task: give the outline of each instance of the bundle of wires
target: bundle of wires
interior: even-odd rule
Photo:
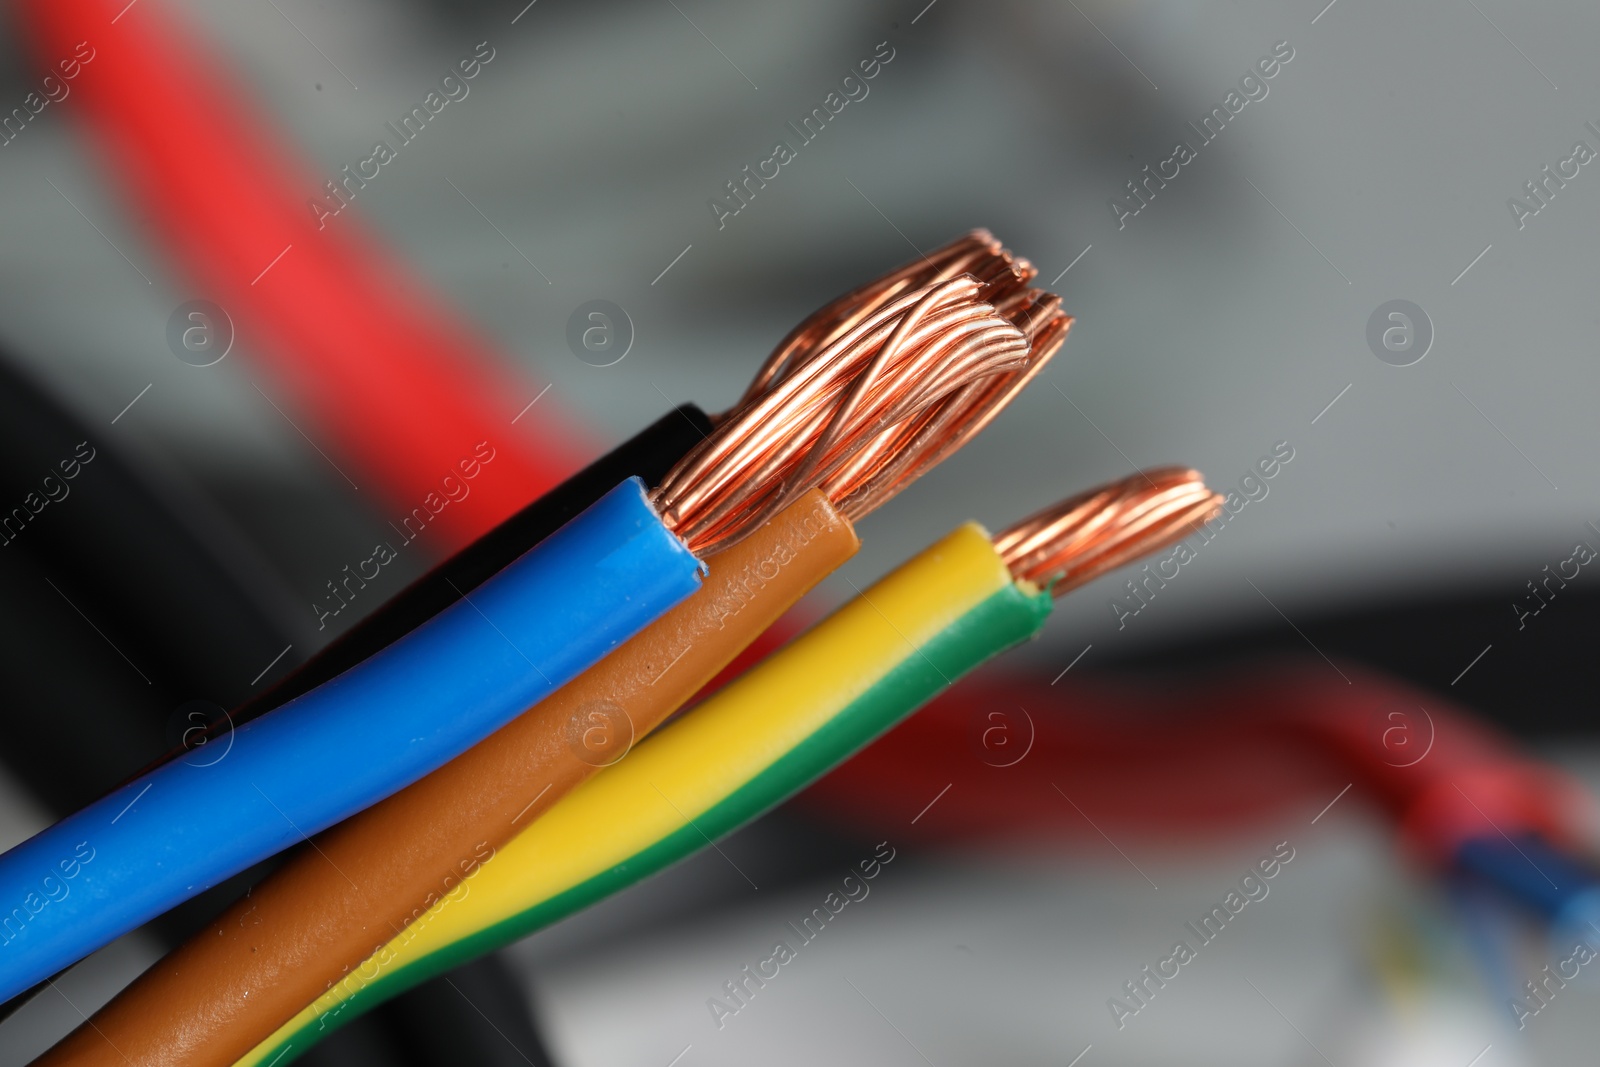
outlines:
[[[11,941],[0,996],[9,997],[189,896],[383,798],[451,759],[563,685],[698,588],[702,564],[694,553],[732,546],[809,488],[823,486],[850,512],[947,450],[952,428],[985,420],[1036,368],[1029,333],[1058,340],[1064,325],[1056,300],[1022,287],[1014,265],[1004,264],[997,297],[1021,296],[1017,326],[980,295],[988,285],[968,274],[922,286],[865,316],[724,421],[648,501],[639,479],[627,480],[465,598],[343,674],[230,734],[222,758],[169,762],[0,857],[0,895],[37,898],[36,875],[90,852],[101,862],[82,865],[71,894],[36,912]]]
[[[1056,298],[1026,286],[1034,271],[980,231],[826,309],[830,321],[800,345],[784,344],[759,377],[760,386],[672,470],[652,496],[665,522],[702,555],[714,553],[702,589],[595,668],[439,771],[325,835],[49,1054],[47,1061],[231,1063],[419,915],[557,798],[671,714],[814,583],[855,551],[852,524],[964,442],[1037,373],[1063,341],[1069,323]]]
[[[0,344],[0,496],[19,501],[39,485],[39,471],[57,472],[43,487],[57,496],[18,536],[13,521],[0,560],[0,612],[8,638],[0,655],[0,688],[15,707],[35,710],[8,717],[3,767],[54,819],[69,815],[126,779],[130,764],[154,758],[166,743],[198,737],[197,723],[250,693],[264,666],[292,644],[295,652],[312,642],[308,616],[274,580],[273,569],[206,499],[164,470],[155,470],[124,440],[104,434],[104,417],[85,419],[21,371],[16,349]],[[515,976],[493,955],[415,989],[366,1017],[302,1061],[348,1067],[395,1067],[380,1051],[398,1038],[412,1067],[469,1062],[485,1067],[527,1067],[507,1038],[538,1062],[540,1042]],[[164,914],[142,929],[137,939],[166,951],[186,939],[260,872],[246,871]],[[47,989],[47,1002],[12,1020],[27,998],[16,996],[0,1007],[0,1062],[13,1062],[50,1013],[73,1010],[59,992]],[[91,463],[59,465],[76,452],[93,458]],[[81,1020],[63,1018],[51,1040]],[[61,991],[82,1004],[72,984],[57,982]]]
[[[187,718],[173,748],[135,773],[134,778],[184,756],[205,763],[230,747],[229,731],[321,685],[373,655],[461,599],[628,477],[636,476],[653,488],[682,456],[712,432],[713,421],[695,405],[685,403],[535,500],[403,590],[283,679],[206,723],[196,723],[200,710]],[[121,598],[123,603],[170,600],[175,590],[192,589],[207,596],[231,590],[231,583],[208,571],[203,561],[229,544],[213,525],[203,542],[170,530],[154,540],[138,532],[150,513],[150,503],[116,483],[126,480],[114,458],[100,460],[94,470],[116,475],[115,521],[88,522],[84,529],[120,528],[124,535],[113,543],[122,553],[79,553],[72,574],[81,577],[83,559],[99,560],[107,570],[89,588],[115,591],[133,581],[144,594]],[[26,716],[21,727],[38,729],[38,745],[12,768],[46,797],[70,788],[79,792],[56,810],[66,815],[103,794],[106,782],[131,781],[125,774],[130,752],[148,751],[149,730],[139,730],[125,720],[141,711],[125,698],[103,693],[91,701],[96,727],[81,745],[53,760],[49,734],[59,731],[55,719]],[[168,693],[162,716],[187,693],[231,691],[216,684],[223,677],[235,682],[245,671],[227,665],[238,653],[214,647],[255,623],[251,604],[241,603],[236,613],[178,611],[164,621],[184,629],[185,669],[202,671],[212,684],[171,689],[157,676],[156,687]],[[162,938],[177,943],[193,931],[194,916],[212,917],[217,904],[261,872],[248,870],[158,919]],[[114,639],[153,675],[150,654],[140,654],[153,631],[146,622]],[[30,425],[52,406],[27,389],[18,398],[18,417]],[[98,606],[68,585],[67,590],[102,625],[118,598]],[[69,529],[37,542],[62,551],[83,538]],[[258,662],[285,644],[286,638],[259,642],[249,659]],[[205,510],[192,499],[184,501],[183,516],[191,521]],[[25,998],[19,995],[0,1007],[0,1016],[16,1008]],[[37,451],[39,433],[26,434],[27,453]],[[40,693],[40,700],[61,701],[62,692]],[[459,996],[448,989],[447,1003]],[[208,650],[196,659],[196,647]]]
[[[472,596],[336,679],[230,734],[223,754],[168,763],[106,796],[0,856],[0,898],[23,901],[27,918],[5,944],[7,966],[0,976],[0,997],[9,998],[181,901],[377,801],[447,761],[573,677],[697,588],[701,565],[689,546],[661,523],[638,480],[629,480],[497,575]],[[41,876],[60,886],[66,863],[78,861],[67,893],[40,884]]]
[[[760,815],[834,766],[977,665],[1037,633],[1049,615],[1052,597],[1090,580],[1140,551],[1150,552],[1181,537],[1215,513],[1220,502],[1191,471],[1172,471],[1148,481],[1139,476],[1040,513],[993,540],[976,524],[964,525],[881,580],[802,636],[550,807],[400,933],[238,1062],[284,1065],[330,1030],[397,993],[462,961],[520,938],[652,874]]]
[[[468,594],[534,544],[540,542],[623,479],[635,475],[654,489],[692,448],[701,444],[728,415],[709,416],[694,404],[685,404],[661,416],[656,422],[527,505],[390,599],[267,691],[231,710],[219,728],[232,729],[317,687],[389,645]],[[789,369],[811,360],[864,318],[915,289],[968,274],[983,281],[983,297],[1028,336],[1035,356],[1035,373],[1064,338],[1071,321],[1061,314],[1058,301],[1026,286],[1037,272],[1026,260],[1015,257],[987,231],[978,229],[839,298],[813,314],[787,335],[755,376],[739,405],[755,400]],[[940,454],[913,453],[907,458],[930,467],[981,429],[1029,381],[1029,376],[997,375],[983,381],[988,399],[981,412],[971,403],[950,406],[946,418],[959,412],[965,421],[961,436],[946,437]],[[196,734],[185,739],[190,747],[217,739]],[[160,764],[182,756],[185,748],[166,753]],[[863,514],[877,503],[863,500]],[[890,495],[904,483],[885,486]]]

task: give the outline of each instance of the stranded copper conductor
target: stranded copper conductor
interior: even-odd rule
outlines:
[[[1038,373],[1063,342],[1071,322],[1054,295],[1027,287],[1035,268],[1002,247],[987,231],[977,230],[835,300],[806,319],[777,346],[735,409],[717,418],[717,425],[741,417],[749,437],[735,434],[697,450],[663,485],[657,499],[697,544],[725,543],[738,536],[739,523],[768,516],[784,504],[784,496],[816,480],[852,520],[867,513],[960,447],[986,425]],[[927,299],[931,289],[948,295],[959,278],[961,291],[1021,331],[1029,349],[1018,360],[1010,333],[996,330],[992,316],[932,313],[938,301]],[[783,488],[767,485],[764,500],[740,495],[740,488],[715,473],[716,466],[758,453],[762,460],[747,469],[752,477],[780,478]],[[881,346],[848,395],[841,396],[837,385],[854,361],[875,346]],[[808,453],[807,470],[793,469],[800,443],[819,426],[826,440],[815,442]],[[673,494],[680,481],[703,478],[699,500]]]
[[[1014,577],[1050,589],[1058,597],[1126,563],[1177,541],[1217,515],[1223,499],[1205,486],[1198,471],[1174,467],[1145,471],[1079,495],[1030,516],[995,537],[994,544]]]
[[[860,498],[862,511],[909,482],[968,438],[972,424],[983,425],[1058,348],[1068,322],[1052,296],[1034,291],[1016,291],[1030,268],[1006,267],[1007,287],[999,290],[968,274],[915,289],[854,322],[820,349],[789,360],[760,393],[721,420],[716,433],[685,457],[652,495],[666,522],[697,552],[732,543],[784,505],[792,494],[820,484],[835,500],[851,497],[871,482],[879,492]],[[981,297],[995,291],[1022,326]]]

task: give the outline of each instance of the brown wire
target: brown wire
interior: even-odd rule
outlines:
[[[1089,582],[1126,563],[1180,540],[1219,513],[1223,497],[1207,488],[1198,472],[1178,466],[1144,471],[1053,505],[1019,522],[994,538],[996,548],[1014,577],[1047,588],[1058,597]]]
[[[716,419],[717,430],[670,472],[652,497],[664,519],[698,553],[727,548],[809,488],[820,487],[851,520],[859,519],[959,448],[996,416],[1060,348],[1071,322],[1056,296],[1026,286],[1036,273],[1030,263],[1011,255],[987,231],[977,230],[821,308],[787,336],[766,360],[738,406]]]

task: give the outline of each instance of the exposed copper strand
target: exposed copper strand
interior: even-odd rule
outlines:
[[[1206,487],[1198,471],[1173,467],[1145,471],[1055,504],[1019,522],[994,538],[996,548],[1014,577],[1049,589],[1057,597],[1129,562],[1179,541],[1219,513],[1223,498]]]
[[[768,384],[782,375],[788,362],[801,350],[821,348],[895,298],[914,290],[970,272],[986,281],[984,260],[992,259],[1001,264],[1008,259],[999,242],[986,230],[977,229],[942,247],[836,299],[810,316],[781,341],[756,374],[737,407],[764,391]]]
[[[737,542],[805,490],[818,485],[852,520],[868,513],[953,452],[998,414],[1059,348],[1070,323],[1056,296],[1028,287],[1036,272],[1028,262],[1013,256],[981,229],[828,304],[791,331],[762,366],[739,405],[716,419],[714,432],[680,461],[651,495],[664,521],[697,553],[711,553]]]

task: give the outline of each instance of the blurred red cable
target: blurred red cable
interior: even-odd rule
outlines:
[[[1337,769],[1281,736],[1240,739],[1237,721],[1207,723],[1190,690],[1169,694],[1158,689],[1098,683],[1047,684],[1004,676],[992,668],[956,686],[806,791],[801,803],[848,822],[859,819],[863,811],[892,811],[917,820],[898,831],[909,839],[982,841],[1049,836],[1095,837],[1097,825],[1113,835],[1178,838],[1261,819],[1284,805],[1307,802],[1327,789]],[[942,799],[919,818],[919,810],[938,794]]]
[[[937,794],[941,803],[900,833],[920,840],[993,840],[1004,836],[1127,834],[1184,838],[1274,816],[1285,809],[1320,809],[1350,784],[1354,800],[1378,805],[1421,859],[1443,861],[1465,837],[1533,830],[1553,841],[1581,847],[1594,806],[1586,791],[1553,768],[1535,762],[1463,711],[1396,681],[1357,672],[1348,683],[1315,664],[1270,666],[1174,688],[1075,680],[1057,686],[985,675],[951,690],[807,791],[802,803],[841,820],[858,823],[864,810],[904,812],[908,819]]]
[[[577,469],[589,452],[550,400],[512,422],[537,393],[465,327],[426,297],[346,213],[320,231],[307,201],[325,191],[246,104],[214,60],[156,0],[16,0],[15,9],[41,65],[52,67],[86,40],[95,53],[74,82],[72,97],[85,109],[113,165],[108,171],[201,295],[222,306],[235,322],[239,348],[267,366],[286,392],[283,405],[310,414],[316,436],[354,464],[357,481],[371,481],[391,514],[438,508],[429,542],[438,555],[459,548]],[[444,507],[441,482],[485,440],[496,457],[471,484],[469,495]]]

